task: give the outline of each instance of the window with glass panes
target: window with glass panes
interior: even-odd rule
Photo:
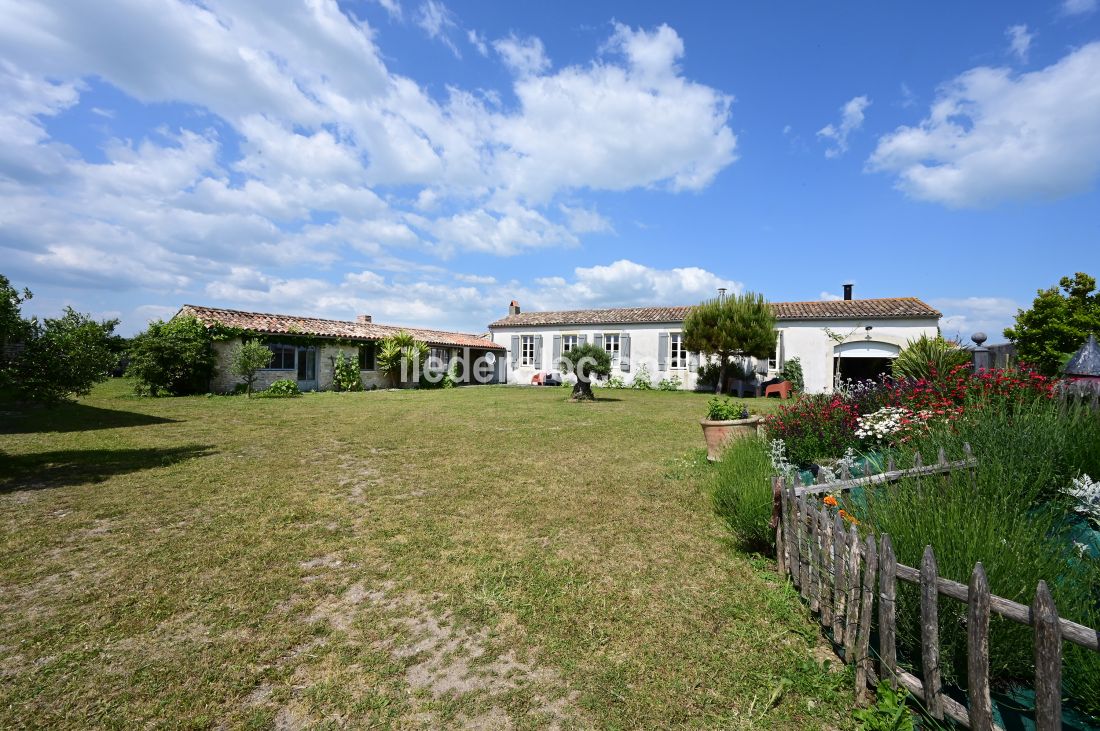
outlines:
[[[534,336],[523,336],[521,340],[521,365],[526,366],[531,366],[535,364],[535,343]]]
[[[562,352],[565,353],[570,351],[578,346],[578,335],[564,335],[562,338]]]
[[[360,345],[358,355],[359,365],[360,371],[372,371],[376,369],[376,343],[371,342]]]
[[[613,360],[618,360],[620,349],[620,336],[617,334],[604,334],[604,348],[609,354]]]
[[[436,365],[446,368],[450,358],[450,349],[434,347],[430,349],[430,357]]]
[[[779,340],[777,336],[775,349],[768,359],[768,367],[769,371],[777,370],[779,366]]]
[[[688,367],[688,355],[685,347],[682,333],[670,333],[670,369],[684,369]]]
[[[293,370],[296,366],[296,360],[297,346],[281,344],[268,344],[267,348],[272,351],[273,357],[271,362],[266,369],[277,370]]]

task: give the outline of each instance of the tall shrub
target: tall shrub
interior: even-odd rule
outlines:
[[[716,465],[710,488],[713,506],[716,512],[736,534],[744,547],[750,550],[768,551],[773,544],[774,533],[770,525],[772,513],[772,499],[771,478],[774,474],[768,446],[763,440],[754,437],[739,439],[731,442]]]
[[[275,356],[267,346],[255,341],[246,341],[236,346],[231,354],[230,361],[231,372],[235,375],[241,376],[246,385],[247,396],[251,398],[253,388],[258,376],[258,370],[268,367]]]
[[[425,367],[430,351],[426,343],[416,340],[408,331],[401,331],[382,340],[379,347],[376,360],[378,369],[382,374],[389,378],[394,385],[406,385],[418,383],[420,374],[414,371]]]
[[[205,392],[214,373],[216,360],[211,344],[211,336],[201,321],[191,316],[175,317],[167,322],[156,320],[143,332],[133,338],[130,347],[130,362],[126,373],[136,379],[135,389],[138,394],[154,396],[171,395],[184,395]]]
[[[815,394],[805,394],[789,405],[781,406],[776,413],[765,418],[765,430],[769,439],[782,439],[786,445],[788,457],[794,465],[806,465],[823,458],[835,458],[843,454],[847,448],[857,446],[859,441],[855,434],[858,413],[854,406],[839,395]]]
[[[97,322],[67,306],[63,317],[41,321],[36,318],[27,321],[22,335],[24,346],[10,366],[11,377],[17,393],[26,400],[53,403],[67,399],[74,395],[86,395],[96,383],[106,380],[111,369],[115,367],[118,359],[112,348],[112,339],[117,320]]]
[[[341,350],[333,361],[333,388],[337,391],[361,391],[363,387],[360,368],[357,359],[348,356]]]
[[[910,340],[893,361],[891,367],[894,378],[925,379],[934,379],[940,375],[945,375],[953,371],[956,367],[968,365],[972,358],[970,352],[962,348],[958,341],[949,341],[938,335],[932,337],[922,334],[919,338]]]

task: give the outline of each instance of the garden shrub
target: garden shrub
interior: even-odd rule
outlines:
[[[268,398],[284,398],[302,396],[296,381],[289,379],[281,379],[275,381],[266,389],[256,395]]]
[[[680,390],[682,383],[681,379],[677,376],[673,376],[672,378],[660,380],[657,385],[657,390],[662,391],[676,391]]]
[[[919,338],[908,341],[905,347],[893,361],[891,365],[893,375],[898,378],[921,379],[933,380],[939,375],[948,373],[959,366],[969,366],[972,360],[972,354],[967,350],[962,348],[958,341],[947,340],[939,335],[932,337],[922,334]]]
[[[756,437],[736,439],[729,443],[720,460],[716,463],[710,491],[715,511],[737,535],[744,547],[750,550],[769,550],[773,543],[774,532],[770,525],[772,513],[772,493],[771,478],[774,474],[769,448],[766,442]]]
[[[969,472],[907,480],[865,493],[866,506],[848,506],[878,534],[889,534],[899,563],[918,568],[926,544],[934,548],[940,575],[967,584],[976,561],[982,561],[993,593],[1029,606],[1039,580],[1046,580],[1062,617],[1083,623],[1096,619],[1092,582],[1095,572],[1087,560],[1077,558],[1065,532],[1065,512],[1057,504],[1037,507],[1001,493],[1003,472],[991,465],[978,466],[973,484]],[[1016,681],[1030,684],[1033,677],[1033,632],[1031,628],[994,616],[990,626],[990,678],[1001,686]],[[966,604],[944,598],[940,603],[940,638],[944,680],[949,683],[966,685]],[[898,638],[905,660],[919,667],[920,655],[920,603],[918,587],[901,581],[898,586]]]
[[[838,395],[814,394],[804,394],[789,405],[780,406],[776,413],[766,418],[765,428],[768,439],[781,439],[785,443],[788,457],[793,464],[801,466],[807,465],[818,459],[840,456],[850,447],[856,447],[859,441],[855,434],[858,414],[854,406]]]
[[[794,390],[800,393],[804,391],[804,377],[801,363],[799,357],[792,357],[784,362],[784,364],[779,374],[780,379],[788,381],[792,384]]]
[[[251,397],[253,388],[257,379],[257,374],[260,369],[268,367],[273,359],[273,353],[267,346],[255,341],[247,341],[239,344],[233,349],[230,359],[230,367],[232,374],[243,377],[246,396]]]
[[[631,388],[635,390],[653,390],[650,374],[646,365],[642,363],[631,382]]]
[[[130,360],[126,373],[136,379],[135,391],[140,395],[158,396],[165,395],[184,395],[206,392],[215,370],[215,355],[211,346],[211,335],[201,321],[193,317],[177,317],[167,322],[158,320],[151,323],[146,330],[132,339],[129,353]]]
[[[361,391],[363,387],[359,366],[357,358],[351,358],[341,350],[333,362],[333,388],[337,391]]]
[[[114,328],[119,324],[117,320],[97,322],[67,306],[61,318],[48,318],[43,321],[33,318],[23,322],[23,346],[7,369],[11,384],[20,399],[52,404],[68,399],[73,395],[86,395],[94,385],[107,379],[109,372],[119,362],[111,344]]]
[[[728,397],[724,398],[714,396],[708,402],[708,406],[707,419],[713,421],[726,421],[745,418],[749,418],[749,411],[748,407],[742,404],[738,404]]]

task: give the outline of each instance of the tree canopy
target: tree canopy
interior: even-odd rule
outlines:
[[[250,399],[257,376],[258,371],[269,366],[273,359],[274,354],[265,344],[250,340],[243,342],[236,346],[232,352],[230,362],[232,373],[243,378],[246,386],[246,394]]]
[[[137,393],[153,396],[168,395],[184,395],[205,392],[214,373],[216,358],[212,348],[210,332],[196,317],[176,317],[167,322],[158,320],[151,323],[146,330],[133,338],[130,348],[130,360],[127,373],[136,379]]]
[[[720,371],[715,390],[722,393],[726,389],[729,360],[732,356],[769,357],[776,349],[776,318],[770,306],[762,295],[750,291],[721,298],[707,300],[693,308],[685,319],[683,326],[684,343],[687,349],[717,358]]]
[[[1096,292],[1096,278],[1079,271],[1072,277],[1062,277],[1057,286],[1039,290],[1031,308],[1018,310],[1014,326],[1005,329],[1004,336],[1015,343],[1019,359],[1046,375],[1056,375],[1067,358],[1083,344],[1089,334],[1100,335],[1100,292]]]
[[[591,343],[576,346],[562,355],[558,364],[559,369],[564,373],[577,375],[577,382],[574,386],[572,396],[573,400],[594,400],[594,395],[591,386],[592,379],[596,376],[606,376],[610,374],[612,365],[610,355],[604,348]]]

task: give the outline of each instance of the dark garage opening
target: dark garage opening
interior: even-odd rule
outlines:
[[[892,358],[884,357],[840,357],[836,359],[839,370],[840,378],[844,380],[861,381],[870,379],[875,381],[882,375],[888,375],[891,371]]]

